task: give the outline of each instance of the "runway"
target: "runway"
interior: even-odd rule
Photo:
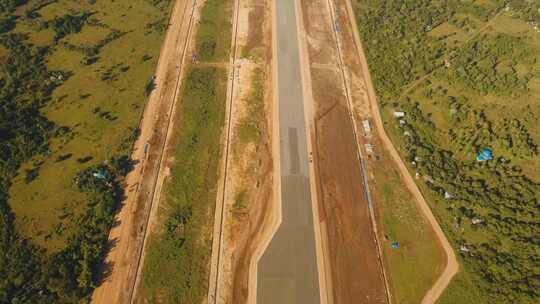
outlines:
[[[277,94],[279,126],[280,179],[281,189],[280,198],[282,214],[281,223],[258,263],[257,286],[257,304],[320,303],[320,297],[312,206],[309,175],[309,158],[306,137],[306,125],[302,89],[295,1],[287,0],[275,0],[277,47]]]

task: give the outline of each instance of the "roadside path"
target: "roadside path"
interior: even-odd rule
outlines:
[[[385,131],[373,84],[371,78],[365,54],[362,45],[352,6],[351,0],[346,0],[349,18],[354,34],[354,38],[357,51],[360,57],[363,74],[366,84],[368,93],[368,97],[371,107],[374,121],[382,141],[397,166],[400,173],[401,177],[409,191],[413,194],[419,208],[426,218],[428,222],[433,229],[446,255],[446,265],[441,275],[424,297],[421,304],[431,304],[435,303],[459,269],[459,265],[456,258],[454,251],[428,205],[410,173]]]

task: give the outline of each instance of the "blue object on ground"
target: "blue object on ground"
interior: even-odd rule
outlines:
[[[394,241],[394,242],[391,243],[391,248],[394,249],[398,249],[399,247],[399,243]]]
[[[483,161],[492,160],[493,158],[493,152],[489,148],[485,147],[477,154],[476,160],[479,161]]]
[[[95,172],[94,171],[93,176],[99,179],[107,179],[108,177],[107,178],[107,173],[102,171],[97,171],[99,172]]]

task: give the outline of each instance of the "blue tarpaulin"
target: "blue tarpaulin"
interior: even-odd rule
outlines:
[[[493,153],[488,147],[484,148],[479,152],[478,153],[476,159],[478,161],[485,161],[492,160],[493,158]]]
[[[399,247],[399,243],[394,241],[394,242],[391,243],[391,248],[394,249],[398,249]]]
[[[93,176],[99,179],[108,179],[108,175],[107,172],[103,171],[97,171],[99,172],[95,172],[94,171]]]

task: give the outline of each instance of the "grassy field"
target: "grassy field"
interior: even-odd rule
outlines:
[[[423,297],[441,271],[444,264],[444,258],[433,233],[425,220],[420,214],[413,197],[401,182],[399,174],[391,165],[391,161],[384,154],[379,162],[374,162],[375,179],[373,184],[375,188],[374,195],[378,203],[379,224],[383,235],[381,244],[383,248],[384,258],[394,303],[409,304],[420,303]],[[398,242],[399,248],[395,249],[391,247],[392,242]]]
[[[228,62],[231,43],[231,32],[232,28],[231,23],[232,17],[232,1],[208,0],[205,5],[201,13],[200,27],[198,29],[196,45],[199,59],[204,62]]]
[[[259,144],[264,121],[264,94],[265,72],[262,68],[256,68],[252,73],[251,79],[252,83],[252,87],[249,94],[245,100],[247,111],[246,115],[239,121],[237,129],[239,140],[239,145],[243,146],[249,143],[257,145]]]
[[[0,63],[0,195],[0,303],[85,303],[101,279],[101,268],[109,231],[122,198],[124,178],[132,167],[130,159],[131,146],[139,133],[137,129],[146,98],[146,86],[155,68],[169,15],[170,0],[128,0],[106,1],[31,0],[27,1],[0,1]]]
[[[16,227],[37,244],[53,252],[62,248],[72,229],[73,220],[86,209],[86,196],[77,189],[74,180],[77,173],[90,166],[101,163],[113,156],[128,154],[133,131],[137,127],[145,101],[144,89],[155,68],[164,32],[161,26],[167,22],[168,10],[165,0],[162,6],[153,6],[151,1],[141,0],[99,1],[95,3],[76,1],[59,0],[40,8],[35,13],[39,15],[40,22],[46,22],[73,12],[93,12],[79,32],[66,36],[54,45],[54,31],[50,28],[39,28],[35,19],[23,20],[17,24],[16,32],[27,33],[30,41],[36,45],[46,46],[53,45],[47,61],[48,68],[53,71],[65,71],[70,74],[53,93],[52,100],[42,110],[46,117],[60,127],[70,128],[68,135],[51,138],[48,154],[36,156],[21,167],[10,190],[10,204],[16,216]],[[83,49],[95,48],[97,52],[91,59],[94,63],[88,65],[83,62],[87,55]],[[39,175],[29,183],[25,179],[25,172],[36,168]],[[27,5],[17,9],[23,16],[25,11],[32,9],[38,1],[29,1]]]
[[[165,182],[164,190],[165,194],[155,234],[151,236],[145,261],[142,284],[137,302],[186,303],[201,303],[208,287],[208,276],[212,237],[213,219],[216,197],[221,142],[225,113],[227,69],[215,67],[204,67],[204,63],[225,61],[229,57],[231,34],[231,1],[208,0],[202,10],[201,21],[196,37],[197,52],[202,66],[195,64],[189,67],[184,82],[177,112],[174,141],[172,152],[175,163],[171,169],[171,175]]]
[[[540,19],[537,3],[512,1],[506,9],[506,2],[494,0],[457,2],[428,1],[394,10],[397,1],[355,1],[360,31],[367,46],[368,60],[382,106],[386,129],[412,173],[421,175],[418,184],[454,248],[461,263],[460,272],[440,299],[439,303],[538,303],[540,281],[533,261],[538,259],[539,246],[531,239],[538,234],[538,202],[540,198],[540,158],[538,148],[540,142],[539,63],[540,38],[534,26]],[[476,162],[476,153],[486,146],[495,153],[492,161]],[[392,114],[396,110],[405,111],[406,115],[399,124]]]
[[[141,298],[155,302],[159,300],[168,303],[200,303],[207,287],[208,274],[208,263],[211,252],[213,213],[215,204],[220,152],[220,141],[224,119],[226,88],[226,73],[224,69],[209,67],[201,68],[193,67],[189,70],[185,83],[177,118],[175,142],[173,147],[175,164],[171,169],[171,175],[165,185],[164,211],[160,216],[160,221],[163,225],[149,244],[144,268]]]
[[[468,303],[488,303],[482,297],[478,289],[474,287],[474,282],[472,282],[470,276],[467,272],[461,271],[453,278],[452,282],[445,291],[436,303],[441,304]]]
[[[252,175],[259,171],[257,166],[260,161],[257,155],[260,153],[262,141],[266,127],[265,125],[266,121],[264,105],[266,72],[262,67],[257,67],[250,71],[250,77],[251,85],[248,95],[242,100],[243,106],[240,107],[246,110],[240,112],[235,128],[235,137],[232,142],[233,155],[235,156],[234,164],[238,165],[239,169],[238,187],[235,191],[235,198],[233,206],[233,212],[238,216],[244,215],[249,206],[254,188],[252,186],[254,181]]]

